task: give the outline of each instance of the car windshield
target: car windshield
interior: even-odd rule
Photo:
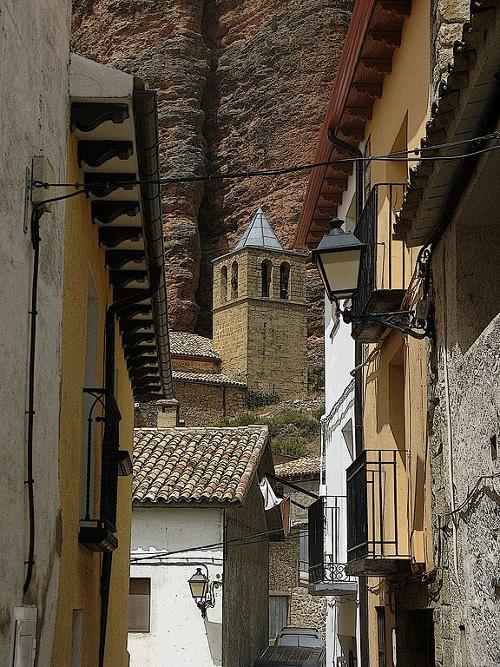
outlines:
[[[314,648],[321,647],[321,643],[319,639],[313,635],[298,634],[300,635],[285,634],[279,638],[278,644],[281,646],[296,646],[301,647]]]

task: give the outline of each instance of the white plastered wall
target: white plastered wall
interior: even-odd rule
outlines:
[[[204,620],[191,595],[188,581],[199,566],[212,582],[223,581],[223,547],[201,550],[197,547],[223,542],[223,509],[198,508],[133,508],[131,552],[132,563],[130,577],[151,578],[151,624],[149,633],[129,633],[128,647],[131,667],[155,667],[159,665],[213,667],[222,665],[222,587],[215,588],[215,606],[207,609],[207,616]],[[161,558],[159,552],[180,552]]]

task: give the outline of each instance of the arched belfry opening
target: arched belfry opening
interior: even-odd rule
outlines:
[[[233,261],[231,268],[231,299],[233,300],[238,298],[239,286],[239,272],[238,261]]]
[[[272,269],[273,270],[272,264],[270,260],[266,259],[261,262],[261,297],[270,297],[271,295]]]
[[[280,266],[280,299],[287,300],[290,298],[290,270],[291,268],[289,262],[282,262]]]
[[[226,303],[227,301],[228,276],[227,271],[227,266],[223,265],[221,269],[220,276],[220,299],[221,303]]]

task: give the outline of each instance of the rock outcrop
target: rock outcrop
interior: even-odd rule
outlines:
[[[309,162],[314,156],[319,132],[349,21],[353,0],[74,0],[73,47],[78,53],[136,74],[158,90],[163,175],[175,176],[251,170]],[[291,175],[192,183],[165,187],[163,198],[171,327],[211,335],[211,259],[229,250],[259,205],[263,207],[283,245],[292,245],[309,173],[301,171]],[[317,361],[322,331],[321,307],[322,294],[311,268],[308,293],[312,303],[309,330],[312,362]]]

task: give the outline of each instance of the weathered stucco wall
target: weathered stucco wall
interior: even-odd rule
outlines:
[[[268,644],[269,541],[265,540],[242,545],[226,544],[226,563],[224,576],[223,609],[223,653],[224,667],[251,667]],[[226,510],[225,515],[226,526],[225,533],[225,540],[231,540],[268,531],[261,493],[254,479],[243,507]]]
[[[0,503],[2,510],[2,547],[0,557],[0,579],[2,586],[0,601],[0,664],[10,664],[9,652],[12,607],[23,605],[23,589],[28,551],[28,525],[25,460],[28,358],[29,352],[29,309],[33,256],[30,233],[23,231],[25,198],[25,173],[34,155],[44,155],[50,159],[57,180],[64,180],[66,171],[66,137],[68,118],[68,84],[70,1],[66,0],[48,0],[42,4],[25,0],[4,0],[0,13],[0,88],[3,92],[0,103],[0,180],[2,187],[0,210],[2,241],[0,248],[1,283],[0,298],[0,337],[2,429]],[[38,607],[38,665],[49,665],[54,629],[61,533],[60,526],[58,475],[60,350],[64,204],[57,204],[41,219],[41,234],[35,398],[34,460],[35,524],[35,564],[33,581],[24,602]]]
[[[86,467],[82,460],[86,453],[84,446],[85,421],[83,392],[86,382],[87,327],[89,284],[93,284],[98,302],[98,312],[96,332],[95,379],[97,388],[104,385],[104,331],[106,307],[112,298],[108,273],[105,267],[104,248],[99,249],[97,226],[91,224],[90,201],[80,197],[71,200],[66,209],[64,276],[62,334],[62,354],[63,374],[61,387],[60,437],[62,455],[59,460],[58,473],[61,496],[61,517],[62,537],[59,595],[57,602],[57,625],[52,656],[48,663],[53,667],[64,667],[72,661],[72,614],[74,609],[83,609],[82,630],[82,664],[98,664],[101,556],[78,543],[79,522],[85,517],[81,502],[86,484]],[[106,647],[106,665],[125,665],[127,661],[126,648],[127,629],[129,550],[131,511],[131,477],[119,476],[118,481],[117,522],[118,547],[114,552]],[[115,395],[121,415],[120,428],[120,449],[131,452],[133,436],[133,400],[128,373],[121,345],[121,339],[117,326],[116,337],[116,380]],[[97,425],[94,441],[97,453],[93,462],[94,490],[91,508],[99,508],[102,429]],[[68,154],[68,177],[71,182],[84,180],[77,164],[76,141],[70,139]]]

